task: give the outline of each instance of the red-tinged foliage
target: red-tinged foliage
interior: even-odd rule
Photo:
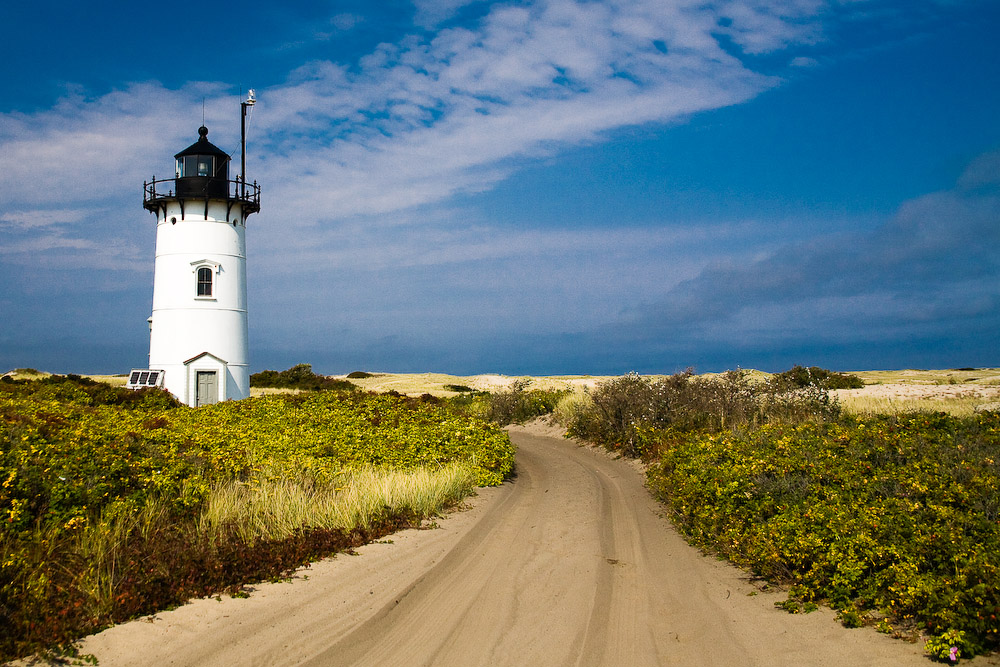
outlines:
[[[210,542],[191,525],[167,520],[144,537],[133,535],[124,541],[112,608],[96,615],[84,593],[76,585],[75,552],[70,539],[52,549],[49,560],[41,564],[44,586],[22,599],[0,599],[0,660],[8,660],[50,647],[68,644],[77,638],[106,626],[180,605],[191,599],[222,593],[237,594],[246,584],[286,578],[312,561],[355,548],[390,533],[419,524],[419,519],[408,513],[386,516],[372,522],[369,527],[351,530],[301,529],[288,539],[261,541],[247,545],[234,530],[224,531]]]

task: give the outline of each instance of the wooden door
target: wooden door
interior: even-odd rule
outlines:
[[[199,406],[213,404],[218,402],[218,392],[217,373],[214,371],[196,371],[196,405]]]

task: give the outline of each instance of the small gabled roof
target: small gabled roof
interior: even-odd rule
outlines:
[[[209,352],[205,351],[183,362],[184,365],[188,365],[193,362],[203,357],[208,356],[226,366],[227,362],[219,357]]]

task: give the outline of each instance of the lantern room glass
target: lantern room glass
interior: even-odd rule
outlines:
[[[176,159],[176,166],[175,177],[179,178],[186,177],[211,177],[215,176],[215,157],[203,155],[187,155]]]

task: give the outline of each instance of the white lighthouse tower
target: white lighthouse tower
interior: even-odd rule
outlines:
[[[248,331],[245,234],[247,217],[260,210],[260,187],[245,182],[245,149],[242,153],[241,176],[229,180],[229,156],[207,140],[208,128],[201,126],[198,141],[175,155],[175,178],[144,183],[144,207],[157,217],[152,314],[150,318],[149,383],[163,386],[182,402],[192,407],[249,397]],[[244,144],[246,109],[254,103],[253,91],[242,105]],[[137,384],[134,370],[129,385]]]

